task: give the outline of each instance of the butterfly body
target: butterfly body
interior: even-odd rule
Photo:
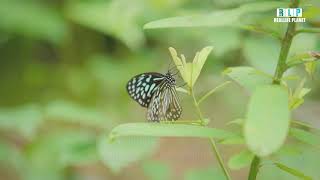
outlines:
[[[158,122],[162,120],[175,120],[179,118],[181,114],[182,110],[179,103],[175,87],[176,82],[172,74],[168,72],[168,73],[164,74],[153,72],[149,72],[147,73],[139,74],[130,79],[127,84],[127,90],[129,95],[139,104],[143,107],[147,107],[147,119],[150,121],[154,121]]]

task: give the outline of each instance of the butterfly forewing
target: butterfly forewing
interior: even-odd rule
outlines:
[[[151,72],[149,73],[145,73],[134,76],[127,84],[127,90],[129,95],[137,102],[142,106],[147,108],[151,101],[153,95],[158,86],[163,80],[165,76],[159,73]]]

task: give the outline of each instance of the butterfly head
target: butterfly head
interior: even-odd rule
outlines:
[[[176,80],[174,78],[172,73],[171,72],[167,72],[165,75],[165,78],[167,82],[171,85],[175,85],[176,84]]]

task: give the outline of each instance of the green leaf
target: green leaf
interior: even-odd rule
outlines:
[[[99,139],[98,150],[101,158],[104,164],[111,169],[114,173],[118,173],[124,168],[136,161],[140,160],[145,157],[150,156],[157,146],[157,139],[152,137],[123,137],[110,142],[107,136],[103,136]]]
[[[136,49],[142,46],[144,42],[144,37],[143,33],[141,29],[136,22],[139,14],[143,13],[143,6],[142,2],[136,1],[132,2],[129,7],[126,0],[113,0],[108,2],[102,1],[72,1],[72,3],[69,3],[66,9],[67,11],[67,17],[74,22],[79,24],[109,35],[113,36],[120,40],[130,48],[132,49]],[[119,12],[121,12],[121,16],[119,16]]]
[[[188,62],[187,63],[185,57],[182,53],[181,56],[181,58],[179,57],[175,49],[171,47],[169,49],[170,52],[173,60],[183,79],[191,89],[194,85],[197,79],[200,74],[202,68],[210,52],[212,51],[213,47],[209,46],[204,48],[199,52],[197,52],[192,63]]]
[[[233,9],[223,10],[216,11],[208,14],[190,16],[174,17],[162,19],[154,21],[147,23],[144,27],[145,29],[164,28],[188,27],[210,27],[233,26],[237,26],[241,25],[241,17],[248,13],[269,11],[279,7],[286,7],[288,3],[282,2],[278,2],[273,1],[269,2],[265,2],[249,3]]]
[[[245,58],[252,67],[269,74],[273,74],[277,63],[278,56],[280,52],[280,43],[276,40],[270,38],[264,37],[259,38],[254,36],[250,37],[249,35],[249,37],[244,39],[242,43],[243,49],[243,54]]]
[[[316,70],[316,62],[314,61],[310,62],[307,62],[303,65],[305,65],[305,69],[309,76],[313,78]]]
[[[302,53],[296,54],[290,57],[290,58],[287,63],[288,68],[293,67],[297,65],[308,63],[310,63],[320,59],[320,53],[318,52],[304,52],[306,53]]]
[[[17,34],[30,37],[37,39],[43,40],[47,40],[52,43],[61,43],[68,33],[68,29],[66,23],[63,18],[59,13],[59,11],[47,6],[40,2],[34,1],[17,1],[13,0],[11,1],[0,1],[0,29],[6,32]]]
[[[292,168],[280,163],[275,163],[276,166],[280,169],[288,173],[290,173],[290,174],[305,180],[312,180],[312,178],[306,175],[302,172],[298,171],[300,170],[294,169]]]
[[[166,164],[162,162],[158,161],[148,161],[143,163],[143,170],[146,176],[149,177],[150,180],[161,180],[170,179],[171,175],[170,167]]]
[[[250,91],[254,91],[258,86],[270,84],[272,81],[272,77],[262,72],[251,67],[241,66],[243,67],[238,67],[228,68],[222,73],[225,74],[238,83],[245,88]]]
[[[293,94],[290,90],[289,102],[289,106],[290,110],[296,109],[298,107],[304,103],[304,96],[310,92],[312,90],[308,88],[304,88],[305,80],[304,78],[299,84],[297,88],[295,90]]]
[[[204,48],[199,52],[197,52],[193,60],[193,66],[191,78],[192,86],[194,85],[199,76],[204,64],[205,64],[206,60],[213,48],[212,46],[208,46]]]
[[[177,124],[168,124],[148,123],[129,123],[125,124],[122,124],[114,128],[111,132],[109,136],[111,139],[123,136],[143,136],[166,137],[189,137],[208,138],[212,138],[223,139],[234,135],[233,133],[226,131],[214,128],[204,127],[191,125]]]
[[[295,128],[290,128],[290,136],[291,136],[299,140],[300,141],[310,145],[316,146],[316,147],[320,148],[320,137],[312,133],[301,129]]]
[[[31,104],[27,104],[22,106],[14,108],[6,109],[0,109],[0,129],[2,129],[11,130],[16,132],[27,138],[32,138],[35,136],[38,126],[40,126],[43,117],[42,116],[41,109],[37,105]]]
[[[244,135],[248,148],[255,154],[259,156],[266,156],[278,150],[284,142],[286,138],[288,132],[290,121],[290,112],[288,106],[288,95],[287,91],[283,87],[274,85],[266,85],[268,86],[263,86],[256,89],[251,98],[248,107],[247,117],[244,124]]]
[[[213,180],[211,179],[218,180],[226,180],[226,178],[222,171],[222,170],[219,169],[214,167],[207,167],[209,168],[197,169],[193,169],[186,172],[185,177],[184,179],[187,180]]]
[[[229,160],[228,162],[228,166],[232,169],[239,169],[249,166],[254,156],[254,154],[253,154],[249,151],[247,150],[245,150],[237,154],[232,156]]]
[[[54,121],[62,121],[71,122],[82,123],[80,124],[96,127],[102,128],[107,125],[109,126],[109,124],[106,124],[106,116],[104,113],[100,112],[95,109],[81,106],[78,104],[62,100],[57,100],[49,103],[46,107],[45,111],[45,115],[46,119]]]

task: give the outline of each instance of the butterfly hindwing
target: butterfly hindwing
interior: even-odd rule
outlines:
[[[171,89],[170,87],[171,94],[170,92],[171,96],[171,99],[169,107],[166,112],[166,119],[171,120],[176,120],[181,116],[182,110],[181,106],[179,104],[179,100],[177,95],[176,90],[173,86]]]
[[[178,96],[177,98],[175,87],[169,87],[169,88],[164,85],[160,85],[159,89],[157,89],[153,96],[150,104],[149,105],[147,114],[147,118],[149,121],[158,122],[162,120],[177,120],[181,115],[182,109],[178,101]]]
[[[143,107],[148,107],[151,101],[153,95],[158,86],[163,80],[165,78],[164,75],[163,75],[159,73],[152,72],[148,73],[145,73],[134,76],[127,84],[126,88],[130,96]]]

